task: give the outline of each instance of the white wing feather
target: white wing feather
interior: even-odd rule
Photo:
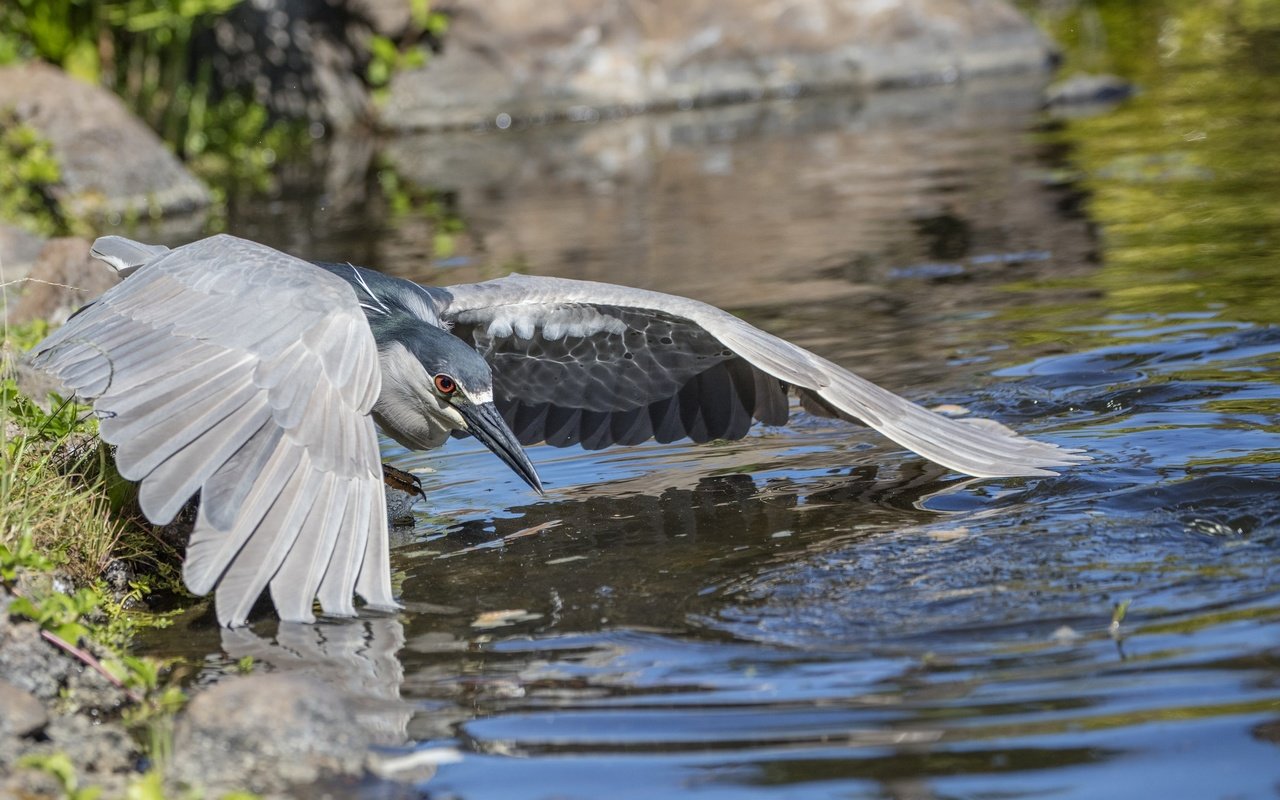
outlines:
[[[141,508],[154,523],[168,522],[195,491],[201,491],[201,505],[184,566],[184,581],[198,595],[216,589],[217,614],[222,625],[239,626],[267,585],[282,620],[310,621],[317,593],[327,612],[351,614],[353,588],[377,606],[393,606],[388,575],[370,575],[370,570],[388,570],[388,541],[378,445],[370,414],[380,386],[376,345],[353,291],[345,282],[307,263],[258,244],[228,236],[217,236],[170,251],[116,237],[101,238],[93,251],[129,276],[36,347],[32,360],[94,406],[102,418],[102,439],[116,445],[120,474],[141,483]]]

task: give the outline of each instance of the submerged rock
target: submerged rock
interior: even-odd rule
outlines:
[[[393,129],[431,129],[484,123],[504,127],[522,119],[564,118],[588,120],[603,112],[671,108],[816,91],[951,82],[977,74],[1047,68],[1051,47],[1029,21],[1004,0],[845,0],[794,0],[765,4],[740,0],[661,0],[643,5],[572,0],[551,5],[530,0],[451,0],[431,5],[452,18],[443,51],[418,69],[396,75],[381,120]]]
[[[1080,106],[1117,103],[1132,96],[1135,92],[1134,85],[1119,77],[1112,75],[1102,75],[1080,74],[1063,80],[1050,85],[1045,91],[1045,105],[1051,107]]]
[[[209,205],[208,189],[192,175],[147,126],[134,116],[119,98],[107,90],[73,79],[51,65],[33,61],[25,64],[0,68],[0,109],[13,109],[18,120],[36,129],[47,140],[60,167],[61,178],[56,198],[67,212],[77,218],[136,214],[190,212]]]

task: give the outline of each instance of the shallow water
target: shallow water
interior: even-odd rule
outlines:
[[[1275,82],[1233,80],[1231,93],[1185,63],[1123,106],[1084,119],[1054,120],[1036,110],[1036,85],[995,83],[854,98],[828,98],[500,134],[423,137],[389,142],[366,191],[344,201],[323,188],[241,213],[231,230],[319,258],[345,257],[430,283],[465,282],[520,269],[665,289],[717,303],[921,402],[955,404],[1095,456],[1059,478],[969,481],[903,452],[865,429],[799,414],[788,428],[759,429],[741,443],[654,445],[600,452],[531,448],[549,492],[538,499],[489,454],[464,441],[427,455],[385,448],[394,465],[420,473],[429,498],[398,533],[391,561],[406,611],[397,617],[221,633],[200,622],[158,635],[153,649],[204,657],[209,677],[247,653],[276,668],[307,667],[345,686],[386,740],[441,764],[419,786],[435,798],[1272,796],[1280,790],[1280,469],[1277,465],[1280,257],[1276,151],[1255,144],[1280,140]],[[414,211],[395,212],[388,169],[413,190]]]

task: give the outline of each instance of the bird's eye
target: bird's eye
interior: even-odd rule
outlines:
[[[445,374],[435,375],[434,382],[435,387],[441,394],[448,395],[453,394],[457,388],[457,384],[453,378]]]

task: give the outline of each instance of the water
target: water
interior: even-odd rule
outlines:
[[[741,443],[654,445],[598,453],[531,448],[549,492],[537,499],[491,455],[463,442],[426,455],[385,448],[390,462],[421,474],[429,499],[397,536],[391,560],[406,611],[397,617],[221,633],[200,622],[161,634],[152,648],[204,659],[208,678],[247,653],[273,668],[309,668],[345,688],[396,753],[423,753],[436,763],[417,784],[433,798],[1266,797],[1280,792],[1280,499],[1277,293],[1280,289],[1279,169],[1277,84],[1211,59],[1150,76],[1141,97],[1093,117],[1057,121],[1036,110],[1034,84],[993,83],[854,99],[830,98],[493,135],[408,138],[387,143],[367,185],[343,199],[332,189],[287,189],[284,201],[242,209],[231,229],[311,256],[351,258],[430,283],[464,282],[520,269],[663,289],[710,300],[921,402],[957,404],[1064,445],[1087,448],[1096,460],[1059,478],[971,482],[908,455],[863,428],[802,416],[786,429],[758,429]]]

